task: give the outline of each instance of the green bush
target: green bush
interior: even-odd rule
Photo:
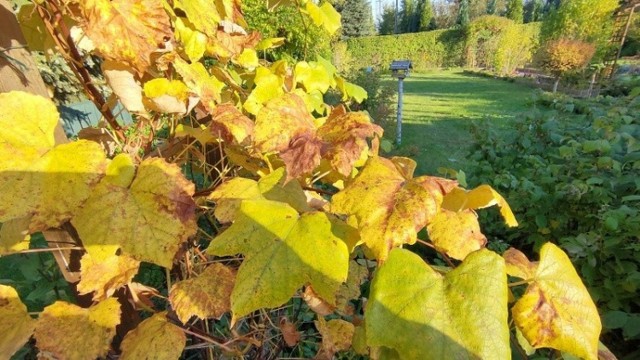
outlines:
[[[372,66],[381,69],[387,69],[392,60],[405,59],[412,60],[415,72],[436,68],[462,66],[483,66],[493,69],[502,75],[512,72],[516,67],[526,64],[537,46],[540,28],[540,23],[514,24],[511,20],[495,16],[486,16],[481,18],[499,19],[495,21],[505,26],[497,26],[500,30],[490,26],[484,30],[478,29],[477,33],[467,31],[460,29],[439,30],[407,34],[354,38],[334,46],[334,61],[344,67],[361,68]],[[504,30],[513,26],[508,32]],[[468,37],[473,33],[473,39]]]
[[[397,35],[391,35],[357,38],[346,41],[348,54],[355,68],[360,68],[372,66],[381,69],[387,69],[393,60],[404,59],[412,60],[414,69],[418,71],[441,67],[460,66],[462,63],[464,43],[464,33],[460,30],[438,30],[434,31]]]
[[[535,102],[543,111],[535,110],[517,122],[514,129],[494,134],[482,127],[475,128],[476,145],[471,156],[476,166],[468,170],[470,183],[488,183],[506,197],[520,223],[516,231],[508,231],[483,218],[483,228],[489,238],[522,248],[537,249],[542,243],[550,240],[555,241],[568,252],[597,303],[610,337],[618,350],[624,353],[634,349],[640,337],[640,299],[637,295],[640,288],[640,140],[640,97],[608,98],[586,101],[544,95]],[[620,339],[635,342],[626,344]]]

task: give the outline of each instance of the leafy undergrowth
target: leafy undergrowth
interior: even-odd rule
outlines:
[[[517,214],[521,224],[516,231],[506,232],[492,224],[496,217],[484,217],[483,226],[490,238],[523,249],[537,249],[549,240],[555,240],[567,252],[580,271],[603,319],[606,337],[620,355],[628,354],[629,358],[637,357],[637,349],[640,336],[640,304],[637,294],[640,287],[640,248],[637,243],[640,232],[640,185],[638,175],[640,167],[640,98],[634,97],[577,100],[567,97],[542,94],[536,102],[537,108],[515,123],[515,130],[497,135],[478,127],[475,134],[477,145],[470,156],[476,164],[467,171],[472,182],[487,182],[504,194]]]

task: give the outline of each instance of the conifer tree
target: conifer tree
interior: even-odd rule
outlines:
[[[523,0],[509,0],[507,7],[506,17],[513,20],[517,23],[522,23],[523,21]]]
[[[418,31],[427,31],[433,29],[432,22],[434,15],[431,0],[420,0],[418,6],[419,22]]]
[[[469,10],[469,0],[461,0],[460,2],[458,14],[457,19],[457,24],[463,27],[467,27],[468,26],[470,21]]]
[[[341,13],[342,25],[342,35],[343,39],[366,36],[370,36],[375,34],[375,30],[372,13],[371,6],[369,2],[365,0],[346,0]]]

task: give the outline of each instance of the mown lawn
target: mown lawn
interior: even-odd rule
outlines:
[[[533,94],[533,88],[501,80],[464,74],[461,69],[423,73],[413,73],[405,80],[404,87],[403,131],[402,144],[394,153],[414,158],[419,163],[415,175],[428,174],[435,175],[438,167],[446,167],[458,170],[465,170],[467,162],[465,158],[473,139],[470,131],[472,122],[477,121],[484,126],[503,128],[520,113],[526,110],[526,106]]]

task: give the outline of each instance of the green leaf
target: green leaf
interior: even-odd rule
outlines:
[[[609,311],[602,317],[604,327],[608,329],[616,329],[621,328],[628,322],[629,318],[629,314],[625,312],[621,311]]]
[[[367,341],[370,346],[383,346],[395,349],[403,359],[509,359],[510,354],[507,302],[508,294],[506,271],[504,261],[496,254],[485,249],[470,254],[460,266],[443,276],[424,263],[420,257],[405,249],[395,249],[390,252],[388,260],[379,268],[373,280],[370,297],[365,312],[365,318]]]
[[[562,250],[552,243],[546,243],[540,250],[540,261],[533,277],[524,295],[517,301],[512,310],[515,323],[529,343],[535,348],[549,347],[587,359],[597,359],[598,344],[601,328],[600,318],[597,309],[585,287],[567,256]]]
[[[252,201],[246,200],[241,203],[238,218],[232,226],[212,241],[207,252],[213,255],[223,256],[243,254],[245,258],[239,269],[235,286],[231,298],[231,303],[234,320],[258,309],[280,306],[289,299],[301,286],[309,284],[313,286],[314,291],[330,304],[335,305],[335,294],[347,277],[349,260],[349,251],[359,239],[355,230],[341,221],[322,212],[314,212],[301,215],[288,204],[265,200]]]

